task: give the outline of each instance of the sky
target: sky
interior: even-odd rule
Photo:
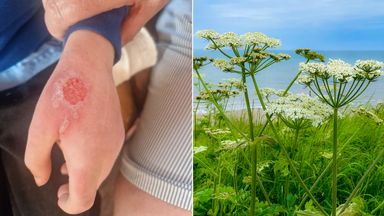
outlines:
[[[240,34],[247,32],[262,32],[270,36],[281,39],[282,44],[281,49],[286,50],[290,50],[298,48],[309,48],[317,50],[384,50],[384,1],[380,0],[194,0],[194,32],[203,29],[213,29],[221,33],[231,31]],[[194,42],[195,49],[200,49],[206,46],[206,42],[195,37]]]

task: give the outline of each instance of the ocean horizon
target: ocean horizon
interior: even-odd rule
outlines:
[[[268,87],[278,89],[285,89],[298,72],[300,62],[305,62],[304,58],[295,54],[294,50],[270,50],[271,52],[278,53],[285,53],[291,56],[290,60],[277,63],[258,73],[256,76],[260,88]],[[359,59],[363,60],[372,59],[384,62],[384,50],[371,51],[337,50],[328,50],[318,52],[324,55],[327,62],[330,59],[341,59],[353,65],[355,61]],[[384,102],[384,78],[380,77],[378,80],[371,84],[368,88],[358,99],[354,101],[353,105],[365,104],[369,103],[374,105],[380,102]],[[215,83],[221,82],[231,78],[235,78],[240,79],[239,74],[227,73],[221,71],[212,65],[208,65],[199,71],[204,75],[204,81]],[[242,95],[240,95],[231,99],[228,104],[227,110],[240,110],[245,108]],[[224,58],[221,54],[215,51],[200,49],[194,49],[194,57],[206,56],[210,58]],[[260,104],[255,93],[253,86],[249,79],[248,86],[252,108],[260,108]],[[309,94],[310,90],[302,85],[295,83],[292,87],[290,91],[294,93],[304,93]],[[198,90],[194,86],[193,96],[198,95]],[[205,112],[204,107],[199,107],[199,112]],[[194,82],[197,82],[197,78],[194,78]]]

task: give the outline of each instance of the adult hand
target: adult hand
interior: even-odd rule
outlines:
[[[122,26],[122,43],[125,44],[131,40],[134,36],[145,24],[149,20],[169,1],[167,0],[92,0],[43,0],[43,4],[45,9],[45,22],[50,33],[56,38],[62,40],[66,31],[69,27],[82,20],[110,10],[124,6],[130,6],[129,12],[128,16],[124,19]]]
[[[121,149],[125,135],[118,98],[112,76],[112,68],[114,51],[111,45],[107,40],[95,33],[81,29],[71,34],[68,40],[59,63],[46,85],[38,101],[29,130],[28,139],[25,155],[25,163],[32,173],[38,186],[44,185],[49,179],[51,171],[51,149],[55,142],[59,144],[65,159],[61,172],[69,176],[69,182],[58,189],[58,204],[66,213],[77,214],[87,210],[93,205],[97,190],[110,171]]]

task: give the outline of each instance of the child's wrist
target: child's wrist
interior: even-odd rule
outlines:
[[[99,64],[104,63],[107,68],[112,68],[115,53],[111,42],[102,36],[94,32],[87,30],[79,30],[72,33],[68,38],[65,45],[63,56],[67,54],[77,56],[81,58],[78,59],[79,63],[94,64]]]

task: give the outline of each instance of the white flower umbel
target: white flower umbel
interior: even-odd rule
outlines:
[[[270,47],[277,47],[281,45],[280,40],[270,37],[260,32],[252,32],[254,33],[248,32],[241,36],[242,39],[244,43],[250,46],[254,46],[265,47],[263,46]]]
[[[329,76],[333,76],[335,78],[340,82],[345,82],[352,81],[357,75],[357,74],[353,69],[353,67],[349,64],[339,59],[333,60],[332,58],[327,65]]]
[[[317,99],[308,96],[304,94],[289,94],[289,95],[272,100],[271,100],[267,106],[267,112],[270,114],[275,114],[289,127],[295,129],[300,129],[311,125],[316,126],[320,125],[332,115],[332,109],[328,106]]]
[[[209,29],[205,30],[202,30],[197,32],[197,36],[200,38],[209,39],[215,39],[219,37],[219,33],[216,32],[216,31]]]
[[[384,63],[374,60],[359,60],[357,61],[356,61],[354,69],[358,74],[360,76],[369,80],[373,80],[377,78],[382,75],[383,75],[383,71],[380,70],[384,67]]]
[[[239,47],[243,46],[243,44],[239,36],[233,32],[228,32],[219,36],[216,41],[215,41],[218,46],[223,47]]]
[[[223,71],[228,72],[234,69],[234,66],[229,62],[224,59],[214,59],[213,61],[213,65]]]
[[[194,147],[193,150],[193,154],[195,154],[206,151],[208,148],[209,147],[203,146],[196,146],[198,147]]]
[[[298,82],[307,86],[322,100],[331,106],[340,108],[353,101],[365,91],[371,82],[375,80],[383,74],[382,67],[383,69],[384,64],[381,62],[373,60],[357,60],[354,66],[353,66],[340,59],[331,59],[327,64],[321,63],[300,63],[300,69],[302,72],[298,79]]]

